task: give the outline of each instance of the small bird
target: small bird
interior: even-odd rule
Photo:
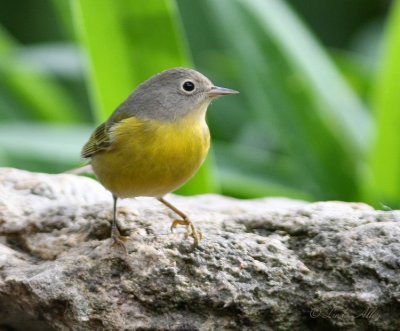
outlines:
[[[154,197],[177,214],[181,218],[172,222],[171,231],[178,225],[186,225],[186,235],[192,237],[196,247],[203,236],[185,214],[166,200],[163,196],[179,188],[195,174],[205,159],[210,145],[210,134],[205,118],[206,111],[211,101],[221,96],[240,93],[231,89],[214,86],[209,79],[197,71],[186,68],[175,68],[157,74],[138,86],[114,112],[106,122],[98,126],[82,149],[81,156],[89,161],[96,176],[100,182],[113,196],[113,215],[111,236],[115,244],[124,246],[120,232],[117,226],[117,198]]]

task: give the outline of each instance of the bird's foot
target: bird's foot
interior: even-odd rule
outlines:
[[[185,238],[186,240],[189,236],[193,238],[193,246],[196,247],[198,246],[200,241],[203,237],[201,231],[196,229],[191,221],[187,219],[183,219],[179,220],[174,220],[172,223],[170,228],[171,232],[174,232],[174,230],[178,225],[182,225],[186,227]]]
[[[126,255],[128,252],[125,243],[125,241],[129,238],[126,236],[122,236],[119,231],[118,228],[114,227],[113,229],[112,227],[111,237],[112,241],[113,241],[111,245],[113,247],[117,247],[121,248],[124,252]]]

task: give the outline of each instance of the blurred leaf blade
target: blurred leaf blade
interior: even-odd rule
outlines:
[[[311,200],[311,196],[306,193],[301,189],[297,189],[293,187],[293,183],[296,179],[292,177],[292,164],[289,158],[283,156],[276,158],[262,150],[238,144],[226,143],[218,141],[214,142],[215,155],[218,155],[217,162],[218,173],[221,179],[221,183],[222,193],[228,195],[241,198],[269,196],[284,196],[297,199]],[[268,169],[268,175],[264,174],[266,169]]]
[[[222,189],[223,194],[240,198],[246,198],[248,197],[257,198],[269,196],[305,200],[312,200],[311,196],[301,190],[297,190],[292,187],[279,184],[273,180],[265,177],[252,176],[251,174],[247,174],[222,168],[221,167],[220,172]]]
[[[238,0],[253,16],[265,30],[269,34],[275,38],[278,44],[299,72],[305,76],[310,87],[314,91],[313,95],[318,96],[327,108],[323,107],[316,108],[320,113],[321,118],[334,133],[343,146],[354,145],[351,152],[366,152],[368,139],[372,133],[372,122],[362,103],[347,85],[325,52],[311,36],[303,24],[296,18],[294,14],[283,2],[275,0],[266,1],[258,0]]]
[[[20,53],[21,47],[0,25],[0,55],[3,59],[0,63],[0,82],[20,104],[31,110],[34,119],[55,122],[60,122],[71,123],[81,119],[78,112],[74,111],[78,107],[76,103],[61,85],[55,77],[43,73],[37,70],[21,58]]]
[[[400,103],[400,94],[399,92],[400,80],[400,2],[393,2],[392,13],[387,23],[386,32],[386,38],[381,61],[381,67],[376,79],[374,89],[373,109],[377,123],[377,135],[375,145],[371,154],[371,167],[365,190],[368,200],[376,205],[383,203],[390,204],[396,206],[400,206],[400,150],[398,146],[400,139],[399,131],[400,115],[398,106]]]
[[[78,164],[82,162],[79,156],[80,147],[85,141],[92,128],[88,125],[81,125],[77,124],[69,125],[64,124],[14,123],[8,123],[4,124],[0,124],[0,147],[5,154],[23,159],[30,159],[34,158],[49,161],[56,161],[61,163]]]
[[[3,56],[13,50],[14,44],[15,46],[15,41],[9,33],[5,30],[3,26],[0,25],[0,53]]]
[[[118,21],[117,7],[113,1],[102,0],[96,2],[96,8],[94,8],[94,2],[89,0],[75,1],[77,0],[71,0],[72,8],[77,32],[82,44],[86,50],[88,57],[89,72],[87,76],[90,83],[88,84],[91,92],[94,116],[99,121],[104,121],[108,116],[129,93],[133,82],[133,75],[127,49],[123,31]]]
[[[64,35],[69,39],[74,39],[74,34],[75,34],[72,16],[72,9],[68,1],[62,0],[51,0],[52,5],[58,18],[59,18],[60,24],[62,26]]]

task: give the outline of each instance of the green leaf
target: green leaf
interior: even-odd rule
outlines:
[[[4,55],[8,55],[11,53],[12,53],[14,46],[16,42],[9,33],[5,30],[3,26],[0,25],[0,54]]]
[[[372,59],[353,52],[338,50],[332,50],[331,54],[337,66],[352,88],[369,107],[373,79],[376,71],[376,63],[375,59]]]
[[[0,84],[11,97],[28,112],[32,118],[37,119],[55,122],[62,122],[66,123],[80,120],[81,116],[76,110],[78,106],[65,89],[53,76],[44,74],[28,64],[20,57],[21,47],[0,25]]]
[[[304,192],[300,190],[296,190],[289,186],[282,185],[277,183],[272,179],[269,178],[256,176],[246,173],[235,171],[231,169],[220,168],[219,171],[219,176],[221,179],[222,190],[223,194],[240,198],[246,198],[251,197],[253,198],[269,196],[306,200],[311,200],[312,198]]]
[[[56,162],[68,164],[77,164],[82,163],[80,156],[80,150],[89,135],[92,128],[87,125],[72,125],[24,123],[2,123],[0,126],[0,147],[4,154],[21,159],[38,159],[49,162]]]
[[[51,0],[52,5],[58,18],[64,34],[68,39],[74,40],[75,33],[74,28],[74,26],[72,16],[72,9],[69,2],[65,0]],[[78,1],[80,0],[75,0]]]
[[[354,152],[365,152],[369,144],[367,139],[371,133],[372,123],[367,113],[355,94],[348,87],[328,56],[292,11],[282,1],[276,0],[263,1],[259,0],[237,0],[247,10],[258,23],[261,29],[273,39],[279,48],[285,55],[288,61],[303,77],[309,88],[312,92],[312,96],[317,98],[317,102],[321,102],[321,107],[315,108],[321,120],[340,142],[344,149]]]
[[[365,193],[368,200],[375,205],[382,203],[394,206],[400,206],[400,150],[399,146],[400,136],[399,126],[400,120],[400,113],[399,109],[400,101],[400,95],[399,91],[400,79],[400,2],[393,2],[392,11],[386,27],[385,37],[385,41],[379,73],[376,77],[373,104],[373,109],[377,123],[377,135],[375,144],[371,156],[371,168],[367,170],[366,177]]]

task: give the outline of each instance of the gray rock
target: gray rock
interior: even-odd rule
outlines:
[[[185,198],[172,195],[168,198],[188,214],[205,236],[199,247],[195,250],[181,232],[170,234],[169,227],[174,216],[154,199],[121,200],[119,215],[120,225],[131,231],[127,245],[128,255],[110,243],[111,196],[93,179],[71,175],[52,175],[32,173],[14,169],[0,169],[0,330],[264,330],[400,330],[400,211],[382,212],[360,203],[329,202],[311,203],[282,199],[239,200],[213,195]]]

